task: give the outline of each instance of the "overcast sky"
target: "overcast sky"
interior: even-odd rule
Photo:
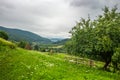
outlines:
[[[94,19],[97,15],[102,13],[102,10],[101,10],[105,5],[111,7],[112,7],[117,4],[119,9],[120,7],[118,4],[120,4],[120,0],[0,0],[0,25],[3,26],[10,28],[16,28],[33,32],[45,37],[64,37],[62,38],[70,37],[69,33],[68,33],[71,29],[76,23],[76,21],[79,21],[81,17],[86,18],[87,18],[88,14],[90,14],[91,18]]]

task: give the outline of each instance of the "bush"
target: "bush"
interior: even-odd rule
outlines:
[[[2,31],[0,31],[0,37],[6,40],[8,40],[8,34],[6,32]]]
[[[16,45],[11,42],[5,40],[1,38],[0,39],[0,47],[8,47],[12,49],[15,49],[16,47]]]
[[[26,48],[25,47],[27,43],[28,42],[22,41],[21,40],[18,44],[18,47],[22,48]]]
[[[32,48],[30,44],[28,42],[25,46],[25,49],[30,50],[32,50]]]
[[[117,48],[115,51],[114,55],[112,57],[112,62],[114,69],[114,73],[115,71],[120,69],[120,48]]]

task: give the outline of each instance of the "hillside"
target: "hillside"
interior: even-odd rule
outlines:
[[[70,39],[65,39],[61,40],[53,43],[56,44],[63,45]]]
[[[63,38],[51,38],[49,39],[53,42],[57,42],[63,40]]]
[[[0,80],[119,80],[120,76],[117,73],[107,72],[100,69],[99,69],[103,63],[98,61],[95,61],[95,65],[96,64],[94,67],[90,67],[88,64],[89,59],[72,56],[65,54],[57,54],[55,53],[51,55],[49,53],[45,53],[34,51],[30,51],[18,48],[17,47],[13,48],[9,47],[12,45],[14,45],[13,43],[6,41],[2,39],[0,39],[0,43],[2,43],[3,45],[0,44]],[[79,58],[80,60],[78,65],[75,61],[75,59]]]
[[[5,28],[5,27],[0,26],[0,31],[4,31],[8,33],[9,37],[10,40],[19,41],[23,41],[34,42],[38,42],[46,44],[48,43],[52,43],[51,40],[48,39],[40,36],[36,34],[31,32],[18,29]]]

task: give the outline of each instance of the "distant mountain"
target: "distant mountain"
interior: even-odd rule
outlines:
[[[59,40],[61,41],[54,42],[54,44],[64,45],[69,39],[67,38],[68,39]]]
[[[45,43],[43,44],[47,43],[45,44],[52,43],[51,40],[40,36],[36,34],[31,32],[18,29],[5,28],[5,27],[0,26],[0,31],[4,31],[7,32],[9,36],[9,40],[19,41],[23,41],[34,42]]]
[[[63,40],[63,38],[51,38],[49,39],[53,42],[57,42]]]

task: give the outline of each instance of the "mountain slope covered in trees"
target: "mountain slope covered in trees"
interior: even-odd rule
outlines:
[[[4,31],[8,33],[9,39],[9,40],[20,41],[24,41],[33,42],[46,43],[51,43],[51,40],[48,39],[40,36],[34,33],[27,31],[16,29],[7,28],[0,26],[0,31]]]

